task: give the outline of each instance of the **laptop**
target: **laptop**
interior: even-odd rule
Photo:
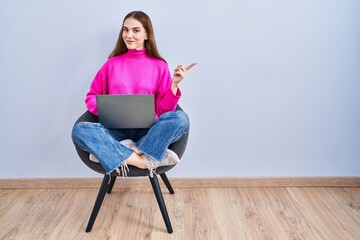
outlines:
[[[140,95],[97,95],[96,99],[98,111],[99,122],[105,127],[111,129],[150,128],[155,122],[154,97],[153,95]]]

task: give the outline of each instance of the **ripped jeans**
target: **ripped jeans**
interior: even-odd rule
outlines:
[[[187,114],[178,110],[165,113],[159,117],[154,125],[149,129],[107,129],[99,123],[85,122],[76,123],[72,131],[72,139],[74,144],[81,149],[92,154],[97,158],[107,174],[117,171],[119,167],[124,166],[125,162],[124,161],[134,152],[119,142],[125,139],[130,139],[134,141],[137,149],[138,149],[148,156],[158,161],[161,161],[164,155],[166,150],[170,144],[178,140],[189,131],[189,120]]]

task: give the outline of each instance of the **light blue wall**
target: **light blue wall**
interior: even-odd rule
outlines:
[[[79,115],[85,111],[84,99],[92,79],[114,46],[123,17],[132,10],[144,10],[152,18],[160,51],[167,60],[171,70],[180,63],[187,64],[196,60],[199,64],[189,74],[182,84],[183,97],[180,103],[191,118],[191,134],[189,144],[181,164],[171,171],[170,176],[181,177],[285,176],[360,176],[360,0],[313,0],[297,1],[279,0],[269,1],[265,0],[247,1],[242,0],[202,1],[185,0],[181,1],[93,1],[0,0],[0,110],[1,114],[0,135],[0,177],[12,178],[65,177],[88,177],[97,176],[80,161],[70,139],[72,125]]]

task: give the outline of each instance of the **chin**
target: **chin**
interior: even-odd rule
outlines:
[[[142,50],[146,48],[144,47],[132,45],[126,45],[127,49],[130,50]]]

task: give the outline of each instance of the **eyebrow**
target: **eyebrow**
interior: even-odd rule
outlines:
[[[134,27],[131,29],[141,29],[141,27]],[[130,29],[128,27],[125,26],[122,28],[126,29]]]

